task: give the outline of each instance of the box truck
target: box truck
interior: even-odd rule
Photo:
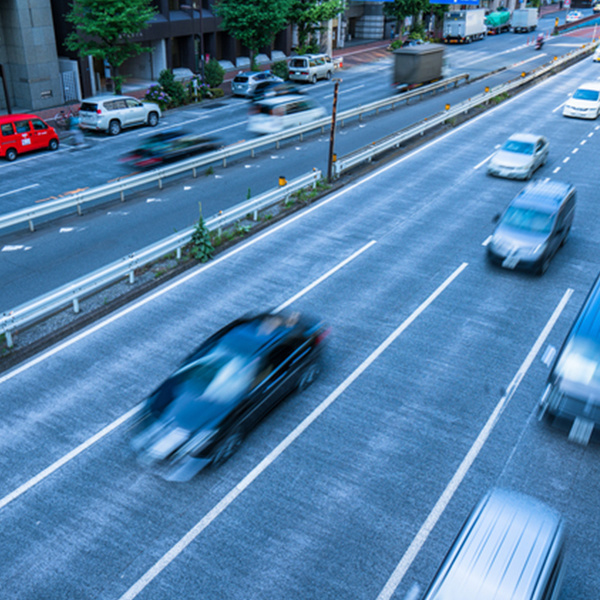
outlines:
[[[443,26],[443,38],[445,43],[466,43],[483,38],[486,34],[485,15],[485,9],[472,9],[470,10],[451,11],[445,14]]]
[[[392,82],[397,91],[404,91],[424,84],[433,82],[443,77],[444,55],[444,45],[427,43],[421,45],[404,47],[394,50],[393,78]]]
[[[517,9],[513,12],[512,23],[513,32],[530,32],[536,29],[538,22],[538,8],[524,8],[522,9]]]
[[[487,34],[492,35],[510,31],[511,25],[511,12],[505,9],[501,9],[491,13],[485,18],[485,22],[487,29]]]

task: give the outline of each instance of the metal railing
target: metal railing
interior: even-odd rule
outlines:
[[[486,104],[499,95],[509,92],[547,74],[553,69],[576,58],[582,54],[590,53],[597,43],[591,43],[541,67],[524,76],[492,88],[457,105],[424,120],[417,124],[395,133],[369,145],[337,159],[333,166],[334,177],[338,178],[343,172],[366,162],[371,162],[373,158],[393,148],[397,148],[403,143],[430,130],[459,115],[467,112],[471,109],[482,104]]]
[[[0,318],[0,333],[5,335],[7,347],[13,347],[12,331],[27,326],[72,304],[74,312],[79,313],[79,301],[97,290],[104,288],[127,276],[130,283],[134,282],[136,270],[170,253],[176,252],[177,259],[181,258],[181,251],[191,240],[195,225],[116,261],[89,274],[2,314]],[[315,170],[285,184],[247,201],[236,205],[230,209],[205,221],[206,227],[211,231],[221,232],[221,228],[231,225],[251,214],[256,221],[259,211],[268,208],[287,198],[292,194],[309,186],[314,188],[322,177],[321,171]]]
[[[198,157],[191,158],[141,174],[137,174],[127,178],[37,205],[31,206],[0,216],[0,230],[28,222],[30,231],[34,231],[34,220],[52,214],[74,209],[81,215],[84,204],[101,199],[108,199],[118,196],[124,202],[125,192],[155,183],[162,189],[163,179],[190,171],[195,178],[199,169],[221,161],[225,168],[229,158],[249,152],[253,158],[257,149],[275,144],[278,149],[281,141],[298,136],[302,139],[303,135],[319,128],[323,131],[331,125],[331,117],[327,116],[311,123],[259,138],[242,142]],[[343,125],[344,120],[357,117],[361,120],[363,115],[372,112],[378,113],[381,109],[389,107],[393,109],[396,105],[452,85],[457,86],[461,80],[468,81],[468,74],[462,74],[397,95],[353,108],[338,114],[337,120]]]

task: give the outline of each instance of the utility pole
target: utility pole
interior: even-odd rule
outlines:
[[[328,183],[332,184],[333,178],[333,164],[335,155],[334,154],[335,133],[336,127],[336,118],[339,83],[343,80],[337,78],[333,80],[334,82],[334,88],[333,103],[330,136],[330,141],[328,163]]]

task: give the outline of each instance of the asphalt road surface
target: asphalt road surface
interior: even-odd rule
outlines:
[[[537,421],[536,408],[548,371],[539,359],[548,344],[560,345],[598,272],[600,218],[595,165],[600,143],[600,124],[563,118],[559,109],[579,81],[599,77],[591,60],[581,63],[378,170],[10,372],[0,376],[0,455],[4,474],[0,486],[0,585],[3,598],[124,599],[204,598],[209,599],[401,599],[415,585],[426,588],[470,510],[490,487],[500,485],[536,496],[564,514],[568,539],[564,600],[595,598],[600,587],[597,510],[599,447],[569,444],[566,434]],[[204,338],[243,312],[287,303],[320,316],[332,326],[322,377],[304,393],[293,395],[270,415],[223,468],[205,471],[185,485],[167,483],[136,463],[129,445],[128,426],[135,406]],[[543,277],[490,268],[485,261],[485,244],[492,230],[492,219],[522,187],[522,183],[487,177],[484,161],[514,131],[535,131],[550,138],[550,159],[537,176],[571,181],[578,189],[578,204],[571,237]]]

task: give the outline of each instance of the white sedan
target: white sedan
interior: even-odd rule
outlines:
[[[563,111],[563,116],[590,119],[596,119],[600,113],[600,83],[596,81],[592,81],[581,85],[574,93],[571,97],[565,104]]]
[[[491,158],[487,168],[487,174],[514,179],[530,179],[535,171],[546,162],[549,150],[549,142],[544,136],[533,134],[513,134],[497,152]]]
[[[584,16],[582,12],[575,10],[573,10],[568,13],[567,13],[565,21],[567,23],[572,23],[577,21],[583,18],[583,16]]]

